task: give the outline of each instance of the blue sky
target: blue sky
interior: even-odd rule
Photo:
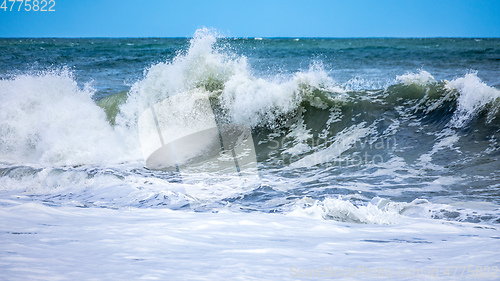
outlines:
[[[213,1],[180,0],[176,1],[154,0],[55,0],[55,12],[46,12],[22,11],[26,6],[17,11],[21,2],[16,2],[13,11],[9,11],[12,2],[6,0],[7,12],[0,8],[0,37],[190,37],[200,27],[212,27],[229,37],[500,37],[500,0],[307,0],[299,1],[295,0]]]

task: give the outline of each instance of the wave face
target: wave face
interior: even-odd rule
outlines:
[[[381,88],[376,88],[374,84],[354,78],[344,83],[335,82],[321,61],[313,61],[306,70],[262,76],[258,74],[249,63],[249,58],[236,54],[226,40],[218,42],[216,34],[205,29],[198,31],[190,42],[190,47],[170,61],[150,66],[143,79],[133,85],[117,119],[119,126],[133,128],[139,114],[152,104],[174,97],[176,107],[183,108],[198,89],[209,92],[212,108],[221,122],[240,124],[251,127],[262,174],[275,173],[282,175],[299,171],[308,176],[300,177],[301,186],[309,190],[311,185],[326,186],[341,179],[347,182],[361,175],[375,189],[387,189],[382,193],[392,193],[400,200],[437,196],[396,188],[393,184],[422,188],[430,186],[448,186],[438,196],[453,197],[459,193],[470,198],[487,198],[491,191],[487,188],[467,189],[472,185],[491,185],[499,180],[496,170],[498,154],[500,91],[482,82],[475,71],[450,80],[438,80],[425,70],[398,75]],[[478,184],[477,177],[489,177]],[[319,170],[324,177],[320,180],[317,175]],[[481,172],[471,171],[480,166]]]
[[[308,197],[327,208],[339,199],[353,205],[349,208],[365,207],[377,198],[409,203],[422,199],[434,217],[472,221],[498,221],[498,214],[476,215],[452,206],[470,201],[500,204],[497,192],[500,176],[497,172],[500,154],[500,93],[491,63],[498,52],[490,41],[430,39],[426,43],[417,40],[387,39],[326,40],[322,39],[227,39],[208,29],[199,29],[192,39],[137,39],[131,43],[118,38],[114,48],[103,40],[7,41],[14,47],[40,45],[49,56],[57,57],[54,50],[67,45],[63,52],[87,50],[82,60],[57,58],[67,65],[54,71],[45,66],[20,66],[18,72],[8,71],[0,82],[0,156],[3,190],[25,190],[39,195],[49,191],[65,195],[49,200],[54,204],[121,208],[125,206],[210,209],[229,204],[245,209],[288,212],[301,205],[296,201]],[[154,104],[168,100],[180,121],[200,92],[208,97],[211,107],[206,107],[219,123],[242,125],[251,129],[260,177],[242,185],[233,178],[209,173],[189,175],[191,180],[180,180],[175,173],[145,169],[137,123],[141,115]],[[376,66],[389,63],[387,59],[414,53],[425,58],[428,64],[437,60],[427,47],[439,43],[447,57],[470,57],[471,63],[486,69],[480,73],[463,69],[451,75],[452,67],[437,68],[435,77],[430,69],[405,69],[399,64]],[[99,57],[105,54],[116,54],[113,59],[92,82],[92,72],[81,70],[104,63],[96,59],[88,66],[89,57]],[[128,90],[116,85],[116,77],[110,78],[109,73],[120,73]],[[333,68],[328,54],[334,51],[339,58],[339,69]],[[433,210],[432,203],[451,204],[442,210]],[[346,61],[355,54],[359,57],[347,69]],[[97,189],[114,190],[107,196],[100,196]],[[331,214],[323,216],[340,220],[370,221],[366,219],[339,219]],[[161,57],[145,50],[160,50],[164,47]],[[494,86],[490,86],[480,78],[482,72]],[[95,195],[82,194],[86,188],[93,188]],[[139,68],[133,76],[129,65]],[[115,191],[123,201],[115,201]]]
[[[474,267],[475,279],[494,277],[500,255],[492,246],[497,245],[500,216],[500,120],[499,39],[383,39],[223,38],[211,29],[199,29],[191,39],[0,39],[0,263],[6,280],[67,279],[74,275],[81,279],[190,279],[293,280],[303,278],[338,277],[356,267],[355,279],[375,279],[382,277],[416,280],[447,275],[449,267]],[[173,155],[175,167],[166,167],[161,158]],[[161,167],[156,170],[145,167],[149,162]],[[184,159],[176,159],[182,147]]]

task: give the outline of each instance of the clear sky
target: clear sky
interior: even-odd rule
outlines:
[[[6,4],[0,11],[0,37],[191,37],[197,28],[204,27],[215,28],[228,37],[500,37],[500,0],[255,0],[251,1],[231,0],[216,1],[202,0],[49,0],[38,0],[39,8],[47,1],[46,10],[55,3],[54,12],[30,11],[22,11],[35,4],[35,0],[24,2],[17,0],[10,12],[11,0],[0,0]]]

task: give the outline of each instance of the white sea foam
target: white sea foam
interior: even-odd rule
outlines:
[[[324,163],[340,162],[342,159],[342,153],[353,147],[359,139],[365,138],[374,131],[372,126],[367,127],[365,122],[362,123],[349,127],[336,134],[328,147],[312,154],[306,156],[290,165],[291,168],[308,167],[312,167],[312,166]]]
[[[151,105],[162,101],[167,98],[175,95],[184,94],[199,87],[203,87],[207,85],[219,85],[225,81],[237,71],[243,71],[247,68],[245,57],[232,61],[229,55],[225,55],[216,48],[215,45],[217,38],[216,34],[210,30],[205,28],[197,31],[191,40],[189,49],[184,53],[180,53],[170,62],[165,62],[153,65],[146,72],[145,78],[139,81],[132,86],[127,103],[121,107],[121,115],[117,117],[122,124],[134,124],[140,114]]]
[[[348,199],[340,196],[336,198],[326,198],[322,200],[313,200],[306,197],[296,201],[292,210],[286,215],[297,217],[305,217],[324,220],[330,220],[353,223],[389,225],[406,224],[410,218],[431,219],[437,218],[458,221],[476,221],[490,217],[496,217],[498,205],[485,203],[463,202],[454,205],[450,204],[446,204],[432,203],[424,199],[415,199],[410,202],[396,202],[377,197],[373,198],[368,202],[363,204],[356,204]],[[453,178],[441,178],[432,183],[436,185],[449,184],[456,183],[457,179]]]
[[[447,91],[446,95],[435,101],[426,104],[426,112],[431,112],[440,106],[445,102],[455,98],[457,99],[457,109],[450,123],[451,127],[460,128],[466,125],[482,111],[487,109],[489,123],[493,120],[500,107],[500,91],[487,85],[479,78],[475,72],[471,72],[462,77],[457,78],[451,81],[444,80],[444,86]],[[406,85],[412,85],[426,86],[438,82],[431,74],[421,69],[418,73],[409,73],[396,77],[396,82],[400,82]]]
[[[422,86],[424,86],[428,84],[437,82],[433,76],[428,72],[423,70],[421,70],[417,73],[409,73],[395,77],[397,82],[401,82],[406,85],[416,84]]]
[[[326,142],[322,148],[292,165],[291,169],[261,169],[266,178],[240,186],[238,178],[199,173],[182,182],[175,181],[170,174],[142,169],[142,162],[113,163],[117,161],[141,158],[135,122],[144,109],[167,98],[182,112],[199,93],[216,95],[232,121],[250,125],[273,124],[276,119],[296,110],[305,99],[318,108],[327,108],[325,101],[311,94],[316,89],[332,93],[332,99],[341,91],[319,63],[289,76],[260,77],[254,74],[244,57],[233,56],[217,47],[217,36],[212,31],[204,29],[197,32],[189,49],[171,61],[152,66],[143,79],[134,85],[114,128],[105,122],[104,112],[91,101],[92,89],[79,87],[68,71],[21,75],[0,82],[0,162],[14,162],[27,165],[0,164],[0,250],[1,276],[8,280],[121,279],[193,280],[253,279],[258,280],[336,279],[336,271],[353,268],[364,270],[350,275],[351,279],[379,279],[380,268],[392,270],[387,280],[397,279],[408,280],[435,279],[432,270],[439,269],[439,278],[449,266],[493,266],[500,257],[495,247],[498,243],[498,205],[490,203],[468,200],[464,194],[453,204],[446,198],[432,196],[463,180],[461,176],[441,175],[424,178],[427,173],[403,157],[401,146],[387,163],[333,175],[326,169],[315,169],[314,165],[339,159],[359,141],[377,134],[377,122],[350,124]],[[463,125],[498,99],[498,92],[483,84],[472,74],[448,83],[449,97],[458,97],[458,109],[454,116],[456,124]],[[427,151],[418,152],[417,161],[427,165],[435,154],[457,149],[460,135],[450,128],[437,135]],[[294,156],[312,152],[306,141],[313,135],[308,125],[299,121],[282,135],[295,141],[286,152]],[[399,76],[400,83],[422,85],[436,84],[434,79],[427,71]],[[356,194],[317,200],[305,199],[290,204],[296,194],[322,196],[336,189]],[[402,129],[407,120],[397,120],[383,132],[390,138]],[[341,108],[331,112],[328,124],[339,124],[343,117]],[[397,202],[375,196],[402,197],[410,202]],[[203,212],[192,212],[187,205],[202,207]],[[429,200],[409,199],[416,194],[425,196]],[[490,150],[495,151],[497,144],[492,137]],[[441,205],[431,201],[446,201]],[[267,213],[268,208],[279,213]]]
[[[327,74],[323,69],[321,64],[313,64],[307,72],[298,72],[289,80],[281,81],[283,77],[277,77],[273,79],[269,79],[257,78],[248,74],[250,71],[240,72],[235,74],[225,83],[222,95],[223,106],[229,110],[229,114],[235,122],[253,126],[261,124],[271,123],[278,118],[297,109],[301,102],[306,99],[312,98],[312,104],[318,107],[324,106],[319,100],[316,104],[311,90],[318,89],[334,93],[343,92]]]
[[[233,55],[217,45],[217,34],[206,28],[196,32],[187,51],[179,53],[172,61],[156,64],[148,69],[144,78],[133,85],[128,100],[122,107],[115,128],[106,123],[102,110],[94,104],[90,97],[93,93],[92,89],[79,87],[67,70],[33,74],[20,75],[12,79],[1,81],[0,160],[6,162],[65,165],[93,164],[115,162],[141,158],[137,126],[138,116],[152,104],[177,95],[175,100],[182,101],[185,94],[187,100],[202,87],[210,88],[212,96],[219,96],[219,101],[231,121],[253,127],[259,125],[275,125],[275,121],[297,110],[305,99],[318,108],[327,108],[326,104],[312,92],[317,89],[331,93],[331,99],[338,98],[346,90],[339,87],[318,62],[313,63],[308,70],[298,72],[290,76],[259,77],[254,74],[245,57]],[[472,73],[447,83],[446,87],[449,92],[456,91],[458,95],[458,108],[452,120],[453,126],[460,127],[499,98],[499,91],[482,83],[476,74]],[[358,139],[368,135],[372,132],[361,123],[340,132],[329,147],[302,158],[294,167],[305,167],[337,159]],[[428,72],[422,70],[417,73],[398,76],[396,80],[407,84],[424,85],[437,82]],[[311,149],[297,137],[309,135],[305,126],[299,135],[295,129],[290,134],[298,142],[287,151],[294,155],[307,152]],[[184,103],[180,102],[176,105],[181,113]],[[341,114],[334,120],[341,120]]]
[[[144,79],[133,85],[127,103],[121,107],[122,114],[118,119],[121,123],[130,125],[131,120],[135,120],[151,103],[159,102],[168,97],[176,95],[189,95],[190,91],[199,87],[204,87],[213,91],[213,95],[218,96],[222,106],[227,112],[229,117],[233,122],[246,125],[251,127],[264,124],[269,125],[282,115],[296,110],[302,101],[312,96],[312,90],[317,89],[333,92],[343,92],[327,74],[320,63],[316,62],[306,71],[298,72],[290,78],[286,78],[279,75],[265,78],[255,76],[245,57],[233,55],[227,50],[217,47],[217,35],[210,29],[199,29],[191,40],[189,49],[184,53],[180,53],[170,62],[159,63],[149,68]],[[320,107],[325,105],[311,97],[312,104]]]
[[[93,92],[90,88],[79,88],[68,70],[61,70],[42,73],[19,75],[12,79],[0,81],[0,161],[20,163],[65,165],[94,164],[123,161],[127,155],[118,137],[106,120],[105,113],[90,99]]]
[[[121,209],[50,207],[35,203],[27,203],[12,207],[0,207],[0,239],[2,275],[6,280],[37,280],[96,279],[121,280],[125,279],[178,280],[258,280],[339,279],[344,273],[345,279],[362,280],[407,280],[438,279],[446,274],[446,267],[471,266],[491,271],[500,254],[494,248],[498,243],[498,229],[472,224],[413,218],[409,218],[403,223],[387,225],[357,224],[257,212],[244,213],[222,212],[217,213],[172,211],[167,209]]]
[[[298,207],[289,214],[293,216],[307,216],[311,217],[336,220],[337,221],[371,224],[394,224],[401,220],[402,220],[401,215],[393,208],[379,208],[376,204],[369,203],[363,206],[356,206],[352,203],[339,197],[340,198],[327,198],[321,201],[316,201],[310,206],[304,208]]]
[[[431,167],[436,170],[442,170],[443,168],[439,166],[431,164],[432,158],[433,155],[444,149],[450,149],[459,150],[454,147],[455,143],[459,141],[460,138],[454,130],[446,129],[438,133],[435,142],[431,151],[427,153],[423,154],[419,157],[420,164],[429,168]]]
[[[486,108],[486,106],[500,99],[500,92],[499,90],[489,86],[480,80],[476,73],[469,73],[463,77],[457,78],[446,84],[446,88],[451,91],[455,90],[459,93],[457,110],[455,113],[451,122],[452,126],[457,127],[462,127],[468,123],[472,118],[476,117],[478,113]]]

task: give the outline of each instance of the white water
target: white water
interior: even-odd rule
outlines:
[[[273,125],[276,119],[282,115],[296,110],[302,100],[309,98],[314,101],[311,93],[313,89],[320,89],[334,93],[339,92],[344,92],[326,73],[320,63],[313,63],[308,71],[296,73],[293,77],[289,78],[280,76],[261,78],[254,75],[244,56],[233,55],[227,50],[221,47],[216,47],[217,36],[211,31],[207,29],[201,29],[196,32],[186,53],[181,53],[171,62],[161,63],[154,65],[147,70],[146,77],[132,86],[130,97],[127,102],[122,108],[122,114],[119,119],[122,124],[129,124],[130,120],[134,120],[150,105],[172,96],[179,95],[189,95],[194,89],[208,85],[224,85],[213,95],[220,95],[221,106],[228,111],[228,116],[233,122],[253,127],[259,125]],[[318,102],[318,107],[324,106]]]
[[[1,280],[237,280],[447,280],[498,280],[499,272],[493,267],[499,265],[498,242],[498,230],[473,224],[435,221],[415,218],[406,218],[398,223],[389,225],[369,225],[330,221],[295,215],[221,212],[217,213],[200,213],[154,209],[111,209],[52,208],[35,203],[0,209],[0,250]],[[458,272],[449,266],[460,267]],[[469,266],[474,275],[470,277]]]
[[[365,197],[376,187],[354,180],[347,182],[332,182],[329,186],[359,191],[359,196],[329,197],[319,200],[303,197],[290,204],[278,196],[265,203],[278,208],[278,214],[242,207],[238,200],[249,194],[262,183],[274,186],[276,190],[287,191],[299,186],[306,177],[290,178],[268,175],[242,186],[232,177],[221,178],[208,174],[192,175],[189,182],[174,182],[167,174],[145,170],[136,126],[137,118],[149,105],[173,96],[177,100],[212,82],[224,85],[217,94],[232,121],[252,126],[273,124],[279,116],[292,112],[306,99],[319,108],[325,107],[323,101],[310,97],[311,89],[322,89],[341,101],[346,90],[334,83],[319,64],[289,77],[259,77],[253,74],[244,57],[231,55],[216,46],[216,36],[205,29],[195,35],[188,52],[179,54],[173,61],[157,64],[146,71],[145,78],[135,83],[114,128],[109,125],[102,110],[91,101],[92,88],[77,85],[70,72],[63,70],[44,73],[20,75],[0,82],[0,161],[3,174],[0,179],[0,280],[313,280],[336,279],[335,273],[341,272],[345,280],[498,280],[500,275],[493,267],[500,264],[498,225],[485,218],[498,216],[498,206],[488,203],[458,202],[440,204],[418,199],[408,203]],[[461,127],[479,111],[498,100],[498,91],[481,82],[475,73],[446,83],[450,97],[458,95],[458,109],[453,118],[455,126]],[[373,125],[363,123],[344,129],[329,146],[296,162],[295,166],[305,168],[338,158],[358,141],[371,135]],[[349,175],[357,178],[393,175],[403,169],[408,175],[396,179],[420,178],[422,171],[408,165],[395,156],[372,174]],[[417,160],[427,168],[435,155],[446,149],[454,149],[459,139],[450,129],[437,137],[429,152]],[[299,155],[311,150],[303,141],[311,136],[305,128],[297,124],[287,135],[298,141],[287,152]],[[437,192],[460,181],[459,176],[437,178],[428,184],[415,187],[420,192]],[[397,76],[399,82],[426,87],[437,82],[428,72]],[[402,193],[395,182],[381,182],[378,196]],[[332,112],[331,123],[335,123],[339,116]],[[395,121],[392,130],[400,129]],[[357,199],[369,200],[361,205]],[[476,218],[480,223],[467,223]]]
[[[449,89],[458,91],[460,94],[458,100],[458,107],[457,111],[453,117],[452,125],[456,127],[462,127],[467,123],[488,105],[500,100],[500,90],[488,86],[479,79],[476,73],[470,73],[463,77],[455,79],[445,86]],[[489,119],[493,118],[494,114],[498,111],[500,105],[498,102],[489,110],[490,114]]]
[[[71,165],[112,163],[122,161],[127,158],[127,151],[116,134],[106,120],[104,113],[91,99],[92,89],[79,87],[66,69],[57,71],[18,76],[11,80],[0,81],[0,161],[21,164],[59,165]]]
[[[190,95],[200,88],[212,83],[223,85],[222,89],[215,92],[231,121],[253,127],[259,125],[276,126],[275,121],[283,116],[296,110],[302,101],[308,100],[310,104],[319,108],[326,108],[325,103],[311,93],[316,89],[331,93],[331,98],[341,101],[346,90],[339,86],[326,73],[320,63],[313,63],[308,71],[299,72],[289,78],[280,76],[261,78],[252,74],[252,69],[247,65],[245,57],[233,55],[221,48],[215,46],[216,36],[209,30],[203,29],[196,32],[186,53],[181,53],[171,62],[160,63],[148,69],[144,78],[133,85],[127,103],[121,107],[121,112],[117,118],[118,125],[113,128],[106,121],[104,112],[90,99],[94,92],[89,86],[78,86],[68,70],[55,70],[50,72],[19,75],[12,79],[0,81],[0,161],[21,164],[33,164],[62,166],[71,165],[114,163],[141,159],[140,143],[136,126],[138,118],[150,105],[161,101],[171,96],[179,95],[178,100],[182,101],[182,95]],[[429,106],[429,110],[457,94],[458,106],[452,121],[453,127],[462,127],[480,111],[487,108],[490,122],[500,107],[500,91],[485,84],[473,72],[444,84],[450,95]],[[399,76],[394,81],[425,86],[437,82],[426,70],[418,73]]]

